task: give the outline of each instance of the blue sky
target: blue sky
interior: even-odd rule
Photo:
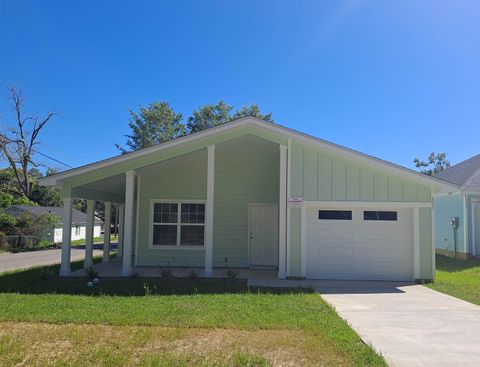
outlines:
[[[139,1],[1,1],[0,5],[0,112],[2,125],[11,120],[4,87],[13,83],[22,88],[27,98],[28,109],[33,112],[59,111],[63,117],[55,119],[44,132],[42,151],[74,166],[80,165],[118,154],[114,142],[124,143],[130,110],[155,101],[165,100],[186,117],[199,106],[223,99],[237,107],[256,102],[267,112],[271,112],[278,123],[411,168],[414,156],[426,157],[430,151],[446,151],[453,164],[480,152],[480,3],[476,1],[405,0],[399,1]]]

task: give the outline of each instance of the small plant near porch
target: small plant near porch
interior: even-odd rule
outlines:
[[[85,278],[64,278],[54,277],[48,280],[41,278],[45,270],[58,271],[58,265],[0,274],[0,347],[0,360],[6,365],[14,365],[20,360],[29,365],[57,365],[88,366],[101,365],[108,366],[131,365],[200,366],[210,365],[223,366],[315,365],[370,366],[385,366],[385,361],[359,339],[358,335],[312,290],[249,289],[245,280],[169,278],[133,278],[113,279],[103,278],[95,295],[85,289]],[[72,267],[77,270],[83,264],[75,262]],[[91,335],[96,335],[96,343],[91,343]],[[51,348],[45,348],[45,340]]]

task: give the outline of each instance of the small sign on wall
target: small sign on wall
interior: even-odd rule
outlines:
[[[295,197],[290,197],[292,198],[288,198],[288,206],[292,208],[301,208],[303,205],[303,198]]]

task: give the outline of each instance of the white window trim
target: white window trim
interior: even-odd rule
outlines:
[[[205,223],[201,224],[189,223],[181,224],[181,204],[204,204],[206,207],[206,200],[182,199],[151,199],[150,202],[149,228],[148,247],[149,249],[164,250],[179,251],[183,251],[187,250],[190,251],[194,250],[199,251],[205,251],[205,237],[203,246],[180,246],[180,237],[181,225],[201,226],[206,227],[206,218]],[[177,241],[176,245],[153,245],[153,229],[154,223],[153,219],[154,215],[154,203],[170,203],[177,204],[179,208],[177,215],[177,223],[161,223],[167,225],[177,225]]]

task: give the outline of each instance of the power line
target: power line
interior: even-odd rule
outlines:
[[[71,166],[70,165],[63,162],[57,159],[43,153],[39,152],[39,151],[34,149],[33,152],[37,154],[41,155],[45,157],[69,168],[75,168]],[[9,142],[13,143],[17,142],[5,136],[2,137],[6,139],[10,141]]]
[[[69,168],[73,168],[73,167],[52,157],[40,152],[36,150],[34,152],[37,154],[41,155],[60,164],[61,164]]]

